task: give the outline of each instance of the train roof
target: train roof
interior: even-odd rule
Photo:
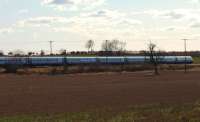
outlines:
[[[60,58],[66,57],[69,58],[98,58],[96,57],[101,58],[141,58],[150,57],[148,56],[85,56],[87,57],[83,56],[31,56],[33,57],[29,57],[30,58],[53,58],[51,59]],[[186,58],[184,57],[189,58],[193,58],[190,56],[161,56],[159,57],[168,58],[175,58],[173,57],[180,58]],[[28,57],[28,56],[26,57],[10,57],[2,56],[4,57],[0,57],[0,59],[11,58],[28,58]]]

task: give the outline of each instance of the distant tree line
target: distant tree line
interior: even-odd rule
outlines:
[[[130,55],[135,56],[145,56],[149,50],[149,44],[147,50],[135,51],[127,51],[126,48],[126,43],[125,41],[121,41],[116,39],[112,40],[104,40],[101,45],[101,50],[99,51],[95,51],[95,41],[91,39],[86,42],[85,47],[88,50],[86,51],[75,51],[67,52],[67,50],[65,49],[61,49],[56,55],[55,53],[53,54],[54,56],[67,55],[71,55],[75,56],[77,55],[79,56],[84,55],[88,55],[105,56],[121,56],[125,55],[130,56]],[[11,51],[6,54],[2,51],[0,49],[0,56],[48,56],[50,55],[43,50],[42,50],[39,52],[30,52],[26,53],[22,50],[18,49],[17,50]],[[169,52],[163,51],[159,51],[159,55],[168,56],[183,56],[186,54],[182,51],[173,51]],[[191,56],[200,56],[200,51],[188,51],[187,54]]]

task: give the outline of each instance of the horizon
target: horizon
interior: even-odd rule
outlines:
[[[6,53],[18,49],[28,52],[30,51],[37,52],[41,50],[49,51],[49,40],[55,41],[53,46],[55,53],[61,49],[65,49],[68,51],[86,51],[85,44],[87,40],[91,39],[95,40],[95,45],[94,49],[98,51],[100,50],[102,41],[107,39],[109,40],[118,39],[127,43],[126,49],[130,51],[136,51],[145,50],[149,41],[155,43],[160,50],[169,51],[184,51],[184,41],[180,39],[186,38],[190,40],[187,43],[187,50],[192,51],[196,51],[200,50],[200,45],[199,41],[200,37],[200,0],[170,0],[166,1],[160,0],[153,0],[149,1],[143,0],[138,1],[132,0],[126,0],[122,1],[118,0],[28,0],[0,0],[0,14],[1,12],[0,20],[0,49]]]

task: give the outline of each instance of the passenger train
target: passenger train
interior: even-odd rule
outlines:
[[[112,56],[104,57],[72,57],[61,56],[57,57],[0,57],[0,66],[15,65],[19,65],[38,66],[53,66],[70,65],[89,64],[139,64],[150,63],[150,57],[148,56],[124,56],[118,57],[120,56],[110,57]],[[158,63],[163,64],[185,64],[185,63],[189,64],[193,63],[193,60],[191,56],[160,56],[158,59]]]

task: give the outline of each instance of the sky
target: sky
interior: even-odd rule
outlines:
[[[0,0],[0,50],[7,52],[17,50],[19,49],[27,52],[30,51],[38,51],[42,50],[49,51],[49,41],[54,41],[53,45],[53,49],[56,53],[61,49],[65,49],[68,51],[82,51],[87,50],[85,47],[85,43],[90,39],[95,40],[95,50],[100,50],[102,42],[107,39],[110,40],[117,39],[127,43],[126,49],[132,51],[145,50],[150,41],[156,44],[158,50],[173,51],[182,51],[184,48],[184,44],[182,39],[189,39],[187,42],[188,50],[200,50],[200,0],[120,0]]]

